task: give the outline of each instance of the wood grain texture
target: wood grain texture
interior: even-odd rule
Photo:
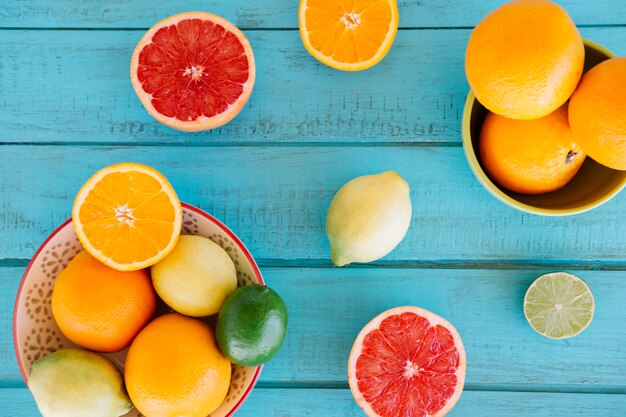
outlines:
[[[338,71],[317,62],[304,50],[297,31],[247,31],[257,59],[257,81],[252,97],[240,115],[228,125],[214,131],[192,134],[174,131],[156,122],[145,110],[133,91],[129,77],[130,56],[142,33],[137,31],[13,31],[1,31],[0,56],[4,57],[0,65],[0,143],[35,143],[84,142],[130,144],[162,143],[181,144],[249,143],[351,143],[420,143],[427,142],[460,144],[461,117],[468,86],[465,78],[463,61],[469,30],[402,30],[389,54],[378,66],[355,74]],[[626,53],[623,28],[586,28],[582,34],[599,42],[620,54]]]
[[[580,417],[622,417],[626,408],[626,395],[553,394],[549,393],[476,392],[464,392],[457,406],[446,416],[451,417],[468,417],[472,416],[489,417],[515,416],[534,417],[550,417],[559,416]],[[358,407],[349,390],[345,389],[328,390],[324,389],[266,389],[256,388],[237,413],[236,417],[364,417],[365,415]],[[0,410],[0,416],[40,417],[35,402],[26,387],[19,389],[0,389],[0,399],[4,408]]]
[[[3,381],[21,381],[22,377],[17,366],[13,344],[13,308],[15,299],[24,268],[0,268],[0,388],[2,385]]]
[[[65,0],[43,1],[4,0],[0,15],[0,27],[33,27],[38,28],[61,27],[92,28],[147,28],[167,16],[186,11],[206,11],[222,15],[237,25],[246,28],[297,28],[298,0],[252,1],[242,3],[233,1],[213,0],[163,0],[149,4],[128,0],[110,0],[106,2],[95,0],[79,1]],[[488,13],[506,1],[500,0],[483,0],[479,2],[447,0],[398,0],[401,27],[447,27],[474,26]],[[626,20],[626,12],[619,1],[590,2],[585,0],[561,0],[557,1],[570,13],[577,24],[623,24]]]
[[[578,394],[562,394],[519,392],[471,392],[466,391],[448,417],[469,417],[473,416],[490,417],[512,416],[539,417],[569,416],[574,417],[621,417],[626,407],[626,395]],[[270,389],[256,387],[237,413],[237,417],[309,417],[313,416],[334,417],[362,417],[366,415],[359,408],[348,389]],[[0,416],[40,417],[39,412],[31,394],[26,388],[0,389],[0,397],[3,407],[0,411]]]
[[[69,216],[74,197],[82,184],[97,170],[105,166],[127,160],[150,164],[167,176],[182,200],[201,207],[221,219],[239,235],[257,258],[277,260],[320,260],[329,266],[329,249],[324,229],[327,208],[335,192],[349,180],[357,176],[394,169],[410,183],[413,208],[413,221],[405,239],[383,262],[410,261],[509,261],[547,263],[564,261],[615,262],[624,267],[626,248],[626,224],[623,220],[626,198],[621,194],[603,206],[585,214],[561,218],[535,216],[519,212],[497,201],[487,193],[473,176],[466,162],[461,148],[397,147],[212,147],[204,148],[166,147],[1,146],[0,195],[8,197],[0,200],[0,257],[29,259],[48,234]]]
[[[397,305],[419,305],[445,317],[460,330],[468,355],[467,390],[450,417],[554,416],[593,417],[626,417],[626,255],[625,195],[586,214],[564,218],[547,218],[520,213],[494,200],[471,175],[461,148],[461,116],[468,87],[463,70],[464,54],[471,27],[503,1],[399,0],[402,28],[388,56],[377,67],[358,73],[342,73],[317,62],[303,49],[297,28],[297,1],[165,0],[150,3],[127,0],[40,1],[2,0],[0,12],[0,276],[0,416],[39,416],[17,368],[12,339],[13,302],[26,262],[49,233],[69,216],[75,192],[92,173],[104,166],[126,160],[150,164],[168,176],[182,200],[197,205],[221,219],[239,235],[261,264],[265,279],[288,303],[290,319],[288,336],[282,350],[265,368],[258,387],[236,416],[306,417],[311,416],[363,416],[346,386],[347,357],[356,334],[375,315]],[[181,133],[158,124],[144,110],[129,84],[129,57],[145,29],[166,16],[189,10],[207,10],[225,17],[246,30],[257,60],[257,83],[251,99],[239,117],[219,130],[195,134]],[[324,224],[327,207],[336,190],[352,177],[395,169],[410,183],[414,217],[407,237],[395,251],[372,267],[331,269]],[[522,313],[522,298],[530,283],[552,264],[580,275],[590,286],[598,303],[594,321],[582,335],[567,341],[551,341],[532,332]],[[626,55],[626,9],[621,1],[557,0],[582,27],[582,35]],[[613,268],[617,271],[576,270],[577,265],[588,269]]]
[[[626,311],[623,307],[626,291],[624,272],[572,271],[585,279],[595,295],[597,308],[594,320],[588,329],[578,337],[565,341],[553,341],[538,335],[528,326],[522,311],[522,303],[525,292],[534,279],[545,271],[529,270],[508,271],[479,269],[473,270],[403,269],[383,268],[370,269],[306,268],[264,268],[263,273],[269,285],[283,297],[289,309],[289,329],[285,344],[275,358],[265,366],[261,379],[262,383],[278,383],[288,386],[314,383],[323,386],[347,386],[346,373],[348,356],[356,335],[368,321],[384,310],[401,305],[417,305],[432,311],[449,320],[460,332],[466,349],[468,368],[466,382],[471,389],[490,389],[494,387],[518,390],[541,389],[598,393],[613,392],[626,393],[626,359],[623,348],[626,343]],[[0,359],[0,378],[17,382],[21,380],[13,355],[10,327],[13,299],[23,268],[0,268]]]
[[[464,392],[456,407],[449,413],[447,417],[469,417],[473,416],[488,417],[516,416],[533,417],[550,417],[559,416],[582,417],[621,417],[626,407],[626,395],[553,394],[520,392]],[[333,417],[362,417],[366,415],[359,408],[348,389],[276,389],[256,388],[237,413],[237,417],[310,417],[314,416]],[[10,416],[34,417],[39,416],[35,402],[26,388],[0,390],[0,400],[5,408],[0,411],[0,416]]]

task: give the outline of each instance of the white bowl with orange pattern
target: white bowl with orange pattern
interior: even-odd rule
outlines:
[[[68,219],[47,238],[36,252],[26,269],[18,290],[14,308],[13,327],[14,345],[18,364],[22,375],[27,384],[31,364],[37,359],[61,348],[70,347],[77,347],[62,334],[52,315],[51,306],[52,287],[57,276],[75,255],[83,249],[75,233],[71,219]],[[251,254],[237,236],[218,220],[200,209],[182,202],[183,212],[182,234],[199,235],[209,238],[224,248],[231,257],[237,270],[238,285],[265,284],[259,269]],[[233,366],[230,389],[225,400],[217,410],[211,413],[210,417],[231,417],[248,397],[260,375],[263,366],[251,367]],[[127,349],[123,351],[105,355],[123,372]],[[124,417],[140,417],[143,415],[134,408]]]

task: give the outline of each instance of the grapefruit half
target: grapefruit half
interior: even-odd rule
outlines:
[[[151,115],[160,122],[172,128],[185,131],[199,131],[217,128],[229,122],[240,112],[250,96],[255,82],[255,64],[252,50],[248,41],[240,30],[224,18],[205,12],[188,12],[169,17],[154,25],[142,38],[136,47],[132,56],[130,73],[133,86],[142,103]]]
[[[452,409],[460,397],[464,385],[466,366],[466,355],[460,336],[456,330],[449,322],[434,314],[418,307],[407,306],[394,308],[379,315],[364,327],[356,339],[349,358],[348,371],[349,384],[354,398],[369,417],[442,417]]]

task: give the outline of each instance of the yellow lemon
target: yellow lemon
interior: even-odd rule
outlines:
[[[236,269],[232,260],[226,251],[219,245],[207,238],[200,236],[190,236],[182,235],[173,251],[160,262],[151,267],[151,272],[154,288],[165,303],[178,312],[190,316],[199,317],[212,315],[218,313],[227,296],[236,289],[237,285]]]
[[[121,374],[113,364],[106,358],[94,352],[70,348],[66,348],[57,351],[35,361],[32,366],[29,377],[28,385],[36,401],[37,406],[44,417],[63,417],[70,416],[93,417],[110,417],[121,416],[127,413],[133,407],[125,390]]]
[[[330,205],[326,221],[326,231],[331,245],[331,259],[336,266],[342,266],[355,262],[370,262],[384,257],[396,247],[404,237],[410,225],[412,209],[407,182],[394,171],[388,171],[380,174],[363,176],[351,180],[340,189],[334,197]]]

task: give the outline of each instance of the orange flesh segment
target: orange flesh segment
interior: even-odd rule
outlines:
[[[356,373],[359,391],[377,414],[383,417],[396,417],[401,416],[422,417],[432,415],[441,410],[449,399],[453,397],[457,383],[456,371],[460,364],[460,355],[450,331],[441,325],[431,326],[427,319],[412,313],[404,313],[388,317],[382,321],[378,329],[374,329],[364,338],[362,351],[356,362]]]
[[[373,58],[386,38],[392,19],[392,11],[387,0],[308,0],[306,13],[307,29],[310,42],[315,49],[339,62],[353,63],[368,60]]]
[[[89,241],[83,243],[101,253],[99,260],[103,257],[115,264],[126,265],[143,262],[160,254],[170,245],[173,237],[178,235],[180,223],[177,219],[180,214],[180,205],[172,189],[167,189],[153,176],[145,172],[133,171],[113,171],[103,176],[84,197],[78,209],[78,220],[83,234]]]

